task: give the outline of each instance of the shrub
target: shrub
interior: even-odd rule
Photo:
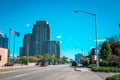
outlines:
[[[108,62],[104,61],[100,62],[99,65],[103,67],[107,67],[108,66]]]
[[[108,66],[111,67],[116,67],[117,65],[118,64],[112,61],[110,61],[109,63],[108,61]]]
[[[118,64],[112,61],[106,62],[108,61],[103,61],[98,64],[102,67],[116,67],[117,65]]]
[[[5,64],[3,65],[5,66],[13,66],[13,63],[7,63]]]
[[[95,66],[91,68],[93,70],[91,71],[100,72],[120,72],[120,68],[114,67],[97,67]]]
[[[88,65],[88,68],[91,68],[96,66],[96,64],[92,64]]]
[[[106,78],[106,80],[120,80],[120,74],[116,74],[118,75],[114,75]]]

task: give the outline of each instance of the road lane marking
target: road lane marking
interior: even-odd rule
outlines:
[[[5,74],[9,73],[16,72],[16,70],[14,70],[10,71],[0,72],[0,74]]]
[[[25,73],[23,74],[22,74],[14,76],[16,78],[24,76],[29,75],[29,73]]]
[[[15,72],[22,71],[33,70],[38,69],[40,68],[29,68],[31,69],[26,69],[16,70],[12,70],[8,71],[0,72],[0,76],[2,74],[6,74]]]
[[[62,75],[55,80],[62,80],[62,78],[64,78],[68,76],[70,73],[71,75],[71,72],[67,72],[69,73],[64,73],[66,74]]]
[[[30,70],[41,69],[45,69],[49,70],[53,68],[53,66],[49,66],[47,67],[42,67],[32,68],[26,69],[14,70],[6,71],[0,72],[0,75],[5,74],[16,72],[25,71]],[[56,66],[56,68],[54,65],[54,69],[59,67]]]

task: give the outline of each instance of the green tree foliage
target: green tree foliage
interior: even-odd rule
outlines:
[[[37,61],[43,60],[43,56],[39,55],[35,56],[32,57],[35,57],[37,58]]]
[[[89,65],[90,64],[92,64],[92,49],[88,54]]]
[[[102,47],[101,45],[100,56],[103,60],[108,61],[110,58],[112,51],[108,42],[104,41],[106,42],[103,42]]]
[[[25,64],[27,61],[27,56],[23,56],[19,58],[19,60],[21,64]]]
[[[120,43],[118,42],[111,42],[110,45],[111,45],[112,53],[115,55],[120,56]]]
[[[107,38],[107,40],[109,43],[112,50],[112,54],[115,55],[120,56],[120,34],[116,35],[115,35],[109,38]]]
[[[57,57],[56,59],[55,55],[52,55],[47,54],[43,55],[43,60],[54,63],[55,62],[57,61]]]
[[[43,54],[43,60],[48,61],[49,61],[50,57],[50,55],[49,54],[45,54],[44,56]]]
[[[47,61],[51,63],[56,63],[54,62],[63,63],[67,63],[69,61],[67,59],[69,58],[65,57],[65,56],[60,59],[55,57],[55,55],[45,54],[46,55],[41,56],[43,55],[31,56],[27,57],[29,56],[23,56],[19,57],[18,63],[19,62],[23,64],[25,64],[29,61],[30,62],[36,62],[42,60]]]
[[[61,58],[61,61],[63,64],[68,62],[68,58],[64,56]]]
[[[33,56],[31,56],[27,57],[28,61],[31,62],[35,62],[39,59],[38,58]]]

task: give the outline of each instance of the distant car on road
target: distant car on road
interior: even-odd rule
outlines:
[[[35,65],[37,66],[44,67],[48,66],[47,62],[42,60],[41,61],[37,61]]]
[[[77,66],[77,64],[74,60],[72,63],[72,66]]]

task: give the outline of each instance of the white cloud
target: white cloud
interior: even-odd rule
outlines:
[[[98,40],[97,41],[98,42],[103,42],[107,39],[100,39]],[[93,40],[95,41],[97,40]]]
[[[60,41],[61,44],[64,42]]]
[[[30,25],[31,24],[26,24],[26,27],[29,27]]]
[[[56,38],[60,38],[59,39],[63,37],[61,35],[57,35],[59,36],[56,36]]]
[[[96,47],[90,47],[90,49],[94,48]]]

